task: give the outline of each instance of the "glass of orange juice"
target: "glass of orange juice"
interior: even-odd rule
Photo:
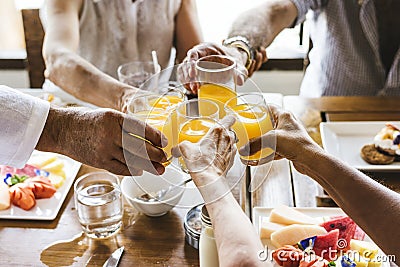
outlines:
[[[236,96],[236,63],[234,59],[230,57],[221,55],[211,55],[203,57],[196,61],[196,68],[198,80],[200,84],[198,92],[198,97],[201,99],[206,99],[214,101],[219,107],[220,119],[225,116],[224,104],[230,99]]]
[[[193,143],[197,143],[209,130],[219,119],[219,109],[218,105],[214,102],[206,99],[192,99],[183,102],[178,106],[177,110],[178,126],[179,124],[178,142],[189,141]],[[184,172],[188,172],[184,162],[183,157],[179,158],[179,163],[181,168]]]
[[[226,114],[231,114],[235,116],[236,120],[232,128],[235,132],[238,139],[237,147],[239,148],[243,146],[253,138],[259,137],[263,135],[274,128],[274,124],[270,114],[269,109],[262,94],[258,93],[249,93],[245,94],[239,95],[229,100],[225,105]],[[275,149],[275,144],[272,144],[265,148],[250,156],[241,156],[241,161],[247,165],[258,165],[259,161],[273,154]]]
[[[168,143],[163,149],[167,156],[167,161],[164,165],[169,165],[172,159],[171,148],[175,145],[174,140],[173,131],[173,127],[171,107],[169,100],[166,96],[162,96],[151,94],[146,94],[144,95],[136,96],[131,99],[127,107],[127,113],[157,129],[163,133],[168,139]]]

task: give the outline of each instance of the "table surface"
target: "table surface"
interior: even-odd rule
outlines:
[[[56,219],[51,221],[0,220],[0,249],[1,253],[0,266],[68,266],[101,266],[115,249],[121,246],[125,246],[125,251],[119,266],[198,266],[198,251],[188,245],[185,241],[183,226],[183,219],[188,209],[182,208],[175,208],[162,217],[152,218],[139,214],[129,206],[125,205],[123,224],[123,228],[119,234],[107,240],[98,241],[89,239],[83,235],[77,218],[73,200],[71,189]],[[233,191],[240,202],[250,217],[253,206],[273,207],[279,204],[286,204],[290,206],[316,207],[315,197],[318,193],[318,185],[308,177],[297,173],[288,160],[280,160],[264,166],[249,168],[253,180],[265,180],[259,188],[253,192],[249,193],[244,179]],[[279,94],[265,94],[267,101],[282,106],[290,110],[301,119],[308,128],[318,127],[320,121],[327,117],[332,118],[331,114],[340,114],[340,118],[348,120],[359,119],[354,114],[363,113],[375,115],[374,110],[381,115],[378,120],[385,120],[384,115],[393,116],[400,114],[399,99],[371,98],[330,98],[308,99],[292,96],[283,97]],[[375,173],[370,174],[394,183],[399,180],[394,178],[395,174],[388,174]],[[96,170],[90,167],[83,165],[77,176]]]

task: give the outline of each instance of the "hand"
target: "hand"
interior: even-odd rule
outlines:
[[[178,69],[178,74],[180,81],[186,86],[184,87],[193,93],[193,94],[197,94],[200,85],[197,81],[197,74],[195,66],[196,61],[201,58],[205,56],[212,55],[224,55],[233,57],[236,60],[238,73],[237,80],[238,85],[242,85],[247,77],[248,72],[244,65],[247,59],[247,55],[241,54],[237,48],[227,47],[213,43],[202,43],[195,46],[187,52],[187,56],[182,63]]]
[[[266,49],[262,47],[256,50],[255,58],[253,59],[249,69],[246,69],[245,65],[247,61],[247,54],[237,48],[233,47],[227,47],[213,43],[203,43],[195,46],[187,52],[187,56],[178,70],[178,74],[182,82],[186,86],[184,87],[193,93],[193,94],[197,94],[199,88],[199,84],[196,80],[196,75],[195,62],[202,57],[210,55],[223,55],[230,56],[236,59],[238,72],[237,81],[238,85],[243,85],[244,81],[260,68],[263,63],[267,61]]]
[[[239,150],[239,154],[246,156],[251,155],[264,148],[268,147],[273,149],[276,142],[275,160],[286,158],[292,161],[296,169],[303,174],[307,174],[307,171],[302,161],[306,152],[310,150],[321,150],[320,146],[313,141],[299,121],[289,112],[283,110],[270,104],[270,110],[276,124],[276,129],[270,131],[258,138],[253,139]],[[258,164],[264,164],[272,160],[272,158],[268,158]]]
[[[214,127],[210,129],[208,133],[197,143],[192,143],[188,141],[184,141],[174,147],[172,152],[175,157],[182,157],[197,186],[207,184],[207,181],[203,181],[195,178],[202,176],[201,173],[208,173],[206,179],[212,176],[220,177],[225,175],[232,165],[234,161],[234,157],[236,153],[235,142],[235,134],[229,129],[234,123],[236,119],[232,116],[225,116],[222,120],[216,123]]]
[[[38,144],[37,148],[41,150],[58,152],[66,155],[85,164],[104,169],[119,175],[140,175],[143,170],[156,174],[162,174],[165,169],[161,163],[166,161],[166,155],[160,147],[164,147],[167,143],[166,137],[159,131],[140,121],[120,112],[109,109],[101,109],[91,110],[80,108],[55,109],[51,108],[44,130]]]

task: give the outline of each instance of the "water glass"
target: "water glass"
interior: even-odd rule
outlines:
[[[119,80],[122,82],[132,86],[138,88],[145,90],[150,90],[157,87],[158,78],[149,78],[156,74],[159,74],[161,69],[160,65],[156,65],[151,61],[133,61],[128,63],[120,65],[117,70]],[[144,85],[149,88],[140,88]]]
[[[122,224],[123,208],[122,195],[119,183],[119,178],[115,175],[108,172],[92,172],[79,177],[74,184],[74,194],[75,206],[78,214],[78,218],[84,232],[89,238],[101,239],[108,238],[116,234],[121,228]]]

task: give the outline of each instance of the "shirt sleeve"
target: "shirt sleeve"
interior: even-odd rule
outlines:
[[[0,86],[0,164],[9,165],[21,169],[30,157],[42,133],[48,114],[51,105],[46,101],[40,99],[20,92],[11,88],[4,86]]]
[[[310,9],[315,10],[321,9],[326,4],[328,0],[290,0],[296,7],[298,11],[298,15],[295,22],[296,25],[304,21],[307,13]]]

